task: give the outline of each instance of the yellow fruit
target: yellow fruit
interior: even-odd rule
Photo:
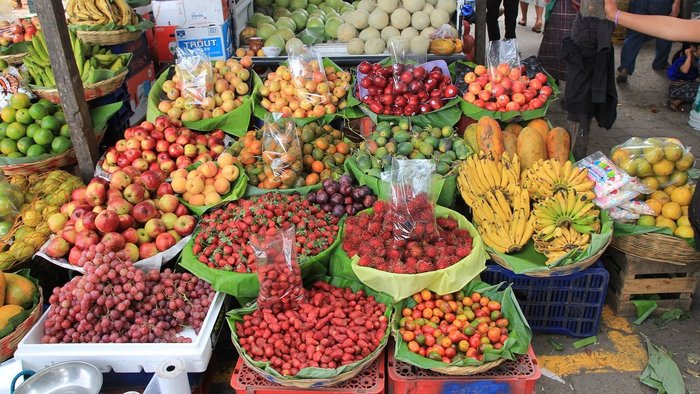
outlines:
[[[205,205],[205,198],[203,194],[194,194],[189,198],[188,203],[192,205],[199,206]]]
[[[681,210],[684,216],[689,216],[689,207],[687,206],[683,206],[682,205]]]
[[[629,160],[631,155],[630,156],[630,151],[626,149],[616,149],[613,153],[611,157],[612,161],[617,164],[619,165],[626,160]]]
[[[659,162],[664,159],[664,153],[662,148],[658,147],[647,147],[643,149],[644,160],[645,158],[650,164],[655,164]]]
[[[683,154],[683,156],[679,160],[675,162],[675,168],[680,171],[685,171],[693,167],[695,160],[694,156],[691,152],[687,152]]]
[[[637,222],[637,225],[642,226],[654,227],[656,224],[656,220],[653,216],[649,216],[645,215],[644,216],[640,216],[640,217]]]
[[[172,179],[171,188],[172,186],[174,192],[177,193],[181,194],[186,192],[187,190],[187,181],[186,179],[182,177],[177,177],[179,178],[174,178]]]
[[[678,186],[672,185],[665,187],[663,190],[666,194],[670,196],[672,193]]]
[[[16,305],[5,305],[0,308],[0,330],[4,330],[8,324],[10,319],[19,314],[25,310],[20,306]]]
[[[674,235],[683,238],[693,238],[694,236],[694,231],[692,227],[691,226],[683,225],[679,225],[674,231]]]
[[[637,174],[637,166],[633,160],[629,159],[623,159],[623,160],[619,162],[618,166],[624,171],[631,176],[636,176]]]
[[[692,198],[692,194],[688,188],[680,187],[673,191],[670,197],[671,197],[671,201],[675,202],[681,206],[688,206]]]
[[[189,178],[186,182],[186,190],[191,193],[196,194],[202,193],[203,190],[205,186],[202,178],[194,177],[193,178]]]
[[[217,159],[218,166],[222,168],[228,165],[230,165],[234,164],[234,157],[231,153],[227,152],[222,152]]]
[[[667,218],[676,221],[682,214],[681,208],[679,204],[675,202],[670,202],[663,205],[662,210],[662,215]]]
[[[667,186],[672,184],[672,183],[669,176],[655,176],[655,177],[659,183],[659,187],[660,189]]]
[[[658,201],[663,205],[664,204],[671,201],[671,198],[663,191],[658,190],[652,193],[649,197]]]
[[[649,207],[654,210],[654,215],[657,216],[661,214],[662,208],[664,204],[652,198],[653,199],[648,199],[646,202]]]
[[[652,169],[652,165],[648,161],[641,157],[637,157],[633,161],[636,166],[636,170],[637,176],[642,177],[647,177],[653,175]]]
[[[680,226],[689,226],[691,225],[689,219],[690,218],[686,215],[682,215],[677,221],[677,225]]]
[[[660,185],[658,179],[652,176],[647,177],[642,179],[642,183],[643,183],[651,189],[654,190],[658,190]]]
[[[17,305],[27,309],[32,306],[34,295],[36,291],[36,286],[29,279],[16,274],[6,273],[4,274],[6,282],[5,297],[4,301],[6,305]]]
[[[663,159],[653,164],[652,167],[653,172],[658,176],[668,176],[672,174],[675,168],[674,163],[666,159]]]
[[[217,193],[215,191],[210,193],[205,196],[205,205],[213,205],[219,203],[221,200],[221,196]]]
[[[661,216],[657,218],[656,223],[656,227],[665,227],[670,229],[675,232],[676,227],[677,227],[674,221],[670,219]]]
[[[679,145],[675,143],[671,142],[667,142],[666,146],[664,148],[664,157],[668,160],[674,162],[678,160],[682,157],[683,153],[683,148]]]

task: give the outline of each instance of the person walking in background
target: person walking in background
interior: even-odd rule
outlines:
[[[535,8],[536,16],[536,20],[534,25],[532,31],[539,33],[543,32],[542,31],[543,20],[542,18],[546,4],[545,0],[520,0],[520,9],[521,17],[518,23],[523,26],[527,26],[527,20],[528,8],[530,4],[534,4]]]
[[[628,76],[634,74],[636,59],[641,47],[645,42],[654,38],[643,33],[633,30],[629,30],[623,44],[617,78],[618,83],[627,82]],[[631,0],[629,6],[629,13],[641,15],[669,15],[673,17],[677,17],[680,11],[680,0]],[[662,70],[668,67],[668,59],[672,44],[671,42],[660,38],[656,38],[656,55],[652,65],[653,70]]]
[[[566,81],[566,61],[560,58],[561,47],[564,38],[571,35],[571,29],[580,6],[580,0],[551,0],[547,5],[546,11],[544,33],[542,41],[537,56],[538,60],[543,67],[552,77],[558,81]]]
[[[505,39],[513,39],[517,36],[515,34],[516,22],[518,14],[518,4],[519,0],[487,0],[487,11],[486,16],[489,41],[500,40],[501,38],[498,20],[500,13],[500,5],[503,3],[505,19]]]

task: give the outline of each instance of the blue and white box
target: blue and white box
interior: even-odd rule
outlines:
[[[230,16],[223,25],[213,24],[202,26],[181,27],[176,29],[175,34],[177,44],[179,48],[192,49],[198,48],[203,50],[209,56],[210,60],[225,60],[229,58],[233,55],[233,43],[231,33],[232,31],[231,26],[232,24]]]

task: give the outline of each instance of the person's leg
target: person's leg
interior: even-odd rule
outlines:
[[[618,82],[622,82],[626,81],[627,75],[633,74],[635,68],[636,58],[643,44],[651,38],[641,33],[631,30],[627,30],[627,35],[624,41],[623,46],[621,51],[619,73],[618,78]],[[629,7],[630,13],[639,14],[647,14],[647,0],[632,0]]]
[[[662,70],[668,67],[668,60],[672,45],[672,42],[656,38],[656,47],[655,58],[652,64],[652,68],[655,70]],[[671,12],[673,0],[661,0],[657,1],[654,1],[649,4],[649,14],[654,15],[669,15]]]
[[[543,15],[544,7],[539,6],[535,6],[536,14],[536,21],[533,27],[533,31],[538,32],[538,33],[542,31],[543,19]]]
[[[498,22],[499,15],[500,11],[499,11],[501,0],[487,0],[487,11],[486,15],[488,36],[490,41],[496,40],[500,40],[500,30]]]
[[[529,3],[522,1],[520,1],[520,9],[521,17],[519,22],[518,23],[523,26],[527,26],[527,16]]]
[[[519,0],[503,0],[504,7],[505,25],[505,39],[512,39],[516,38],[516,23],[517,21]]]

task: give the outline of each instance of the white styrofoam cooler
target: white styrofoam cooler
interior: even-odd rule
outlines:
[[[40,341],[44,334],[43,326],[50,308],[44,314],[19,344],[14,357],[21,361],[23,369],[38,371],[48,366],[64,361],[84,361],[94,365],[103,372],[113,371],[119,373],[155,372],[160,363],[168,359],[178,358],[186,362],[187,373],[197,373],[206,371],[218,333],[213,329],[220,326],[219,320],[226,316],[222,308],[225,294],[217,292],[206,316],[199,334],[195,336],[194,329],[186,328],[180,335],[192,338],[192,343],[174,343],[152,344],[133,343],[123,344],[44,344]]]

